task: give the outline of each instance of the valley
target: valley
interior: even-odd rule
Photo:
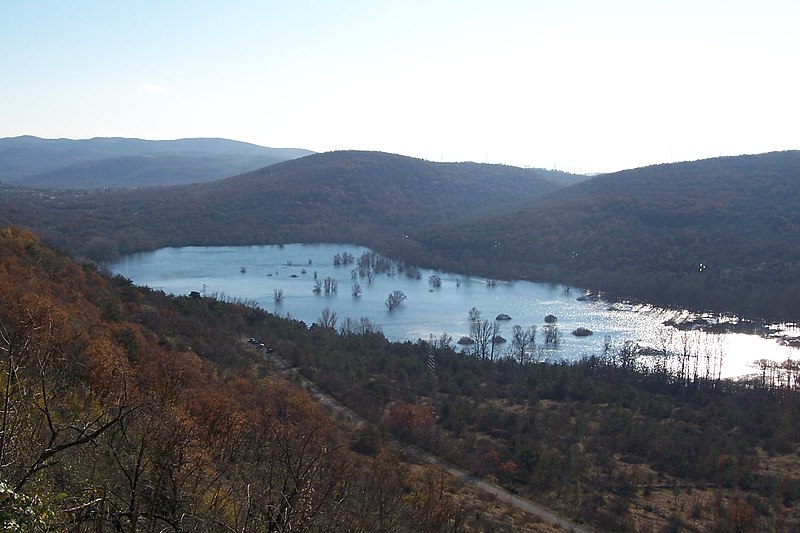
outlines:
[[[792,531],[800,522],[800,480],[796,475],[800,407],[794,347],[771,360],[760,346],[747,345],[748,377],[703,370],[701,352],[627,341],[597,342],[614,331],[569,314],[570,305],[626,314],[627,325],[642,309],[686,309],[690,317],[727,315],[797,324],[797,303],[796,193],[796,151],[649,167],[576,181],[551,171],[469,163],[438,163],[371,151],[311,154],[217,181],[130,190],[63,190],[10,186],[0,187],[0,321],[4,398],[2,512],[37,529],[109,526],[125,531],[148,529],[258,530],[539,531],[552,526],[464,485],[456,477],[497,486],[592,531]],[[395,261],[396,274],[376,281],[374,295],[365,277],[359,300],[387,318],[385,334],[374,311],[335,321],[333,300],[353,302],[351,270],[331,262],[330,253],[357,255],[361,245]],[[101,274],[95,264],[153,250],[154,268],[188,245],[199,255],[172,258],[190,282],[177,290],[153,280],[149,282],[176,295],[136,286],[123,275]],[[392,333],[393,321],[411,317],[425,299],[456,291],[495,296],[497,304],[465,297],[449,307],[431,299],[435,319],[457,320],[451,335]],[[457,344],[506,312],[521,332],[519,358],[489,343]],[[331,419],[301,382],[333,398],[365,421],[355,427]],[[192,270],[215,254],[246,244],[250,252],[224,264],[225,276]],[[557,319],[571,331],[587,325],[599,336],[572,336],[559,348],[546,345]],[[432,465],[402,452],[407,445],[442,459]],[[292,299],[312,302],[302,322],[291,310]],[[274,361],[240,341],[257,338]],[[533,308],[513,307],[512,289],[520,294]],[[404,292],[394,308],[383,304],[394,291]],[[237,279],[244,291],[223,286],[222,277]],[[658,311],[655,325],[680,317]],[[319,242],[330,243],[319,256],[308,253]],[[534,297],[533,280],[542,282],[543,295]],[[584,291],[603,296],[575,302]],[[535,346],[526,327],[538,326]],[[636,340],[655,327],[644,325]]]
[[[616,531],[691,527],[703,531],[791,530],[800,520],[800,480],[795,475],[800,409],[795,374],[768,369],[744,383],[644,366],[641,352],[625,348],[570,364],[535,363],[506,358],[495,361],[464,355],[436,342],[389,342],[380,331],[343,332],[269,314],[250,304],[199,295],[172,297],[135,286],[120,276],[109,278],[45,247],[30,233],[5,229],[0,234],[2,351],[15,372],[0,374],[10,386],[3,407],[16,428],[4,445],[5,511],[32,524],[114,524],[131,531],[152,522],[174,530],[219,524],[220,531],[246,521],[255,529],[279,522],[282,530],[369,530],[389,520],[397,531],[543,531],[545,524],[463,488],[440,468],[410,461],[392,445],[393,439],[425,449],[462,470],[545,506],[593,531]],[[251,337],[263,343],[311,382],[367,421],[354,429],[334,422],[296,380],[280,378],[269,362],[240,340]],[[302,477],[294,473],[297,465],[318,465]],[[26,393],[35,382],[44,395]]]

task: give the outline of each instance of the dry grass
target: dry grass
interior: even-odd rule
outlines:
[[[462,521],[468,530],[476,532],[513,532],[532,533],[536,532],[549,533],[564,532],[561,528],[542,522],[538,517],[527,514],[499,501],[493,496],[471,485],[451,476],[441,468],[425,464],[415,464],[409,468],[409,482],[416,492],[433,492],[435,496],[441,495],[442,501],[453,508],[460,508]]]

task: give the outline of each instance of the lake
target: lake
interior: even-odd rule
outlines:
[[[266,311],[300,320],[309,325],[318,320],[324,308],[337,312],[340,324],[347,316],[356,320],[365,316],[379,325],[388,339],[397,341],[424,339],[447,332],[455,341],[469,333],[468,311],[474,306],[481,311],[481,318],[493,320],[502,313],[512,318],[501,322],[500,335],[510,341],[513,325],[536,326],[537,357],[550,360],[575,360],[602,352],[607,340],[617,347],[628,340],[655,348],[666,346],[673,350],[689,350],[721,361],[721,376],[727,377],[753,373],[752,361],[763,358],[781,361],[796,357],[798,349],[780,344],[776,339],[741,333],[710,334],[699,331],[682,331],[663,325],[665,321],[685,318],[689,313],[646,305],[636,305],[594,300],[578,301],[583,291],[558,285],[525,281],[494,281],[459,274],[420,269],[411,277],[400,271],[375,274],[373,280],[358,276],[356,264],[334,266],[335,255],[348,254],[356,259],[369,250],[360,246],[321,244],[292,244],[280,246],[195,247],[167,248],[133,255],[106,265],[110,271],[130,279],[136,284],[178,295],[194,292],[253,301]],[[546,315],[555,315],[562,339],[557,346],[545,345],[543,329]],[[402,291],[407,299],[393,311],[387,310],[386,301],[391,291]],[[798,336],[798,329],[787,326],[772,326],[770,334]],[[337,281],[337,291],[314,290],[317,279],[321,286],[326,278]],[[592,336],[578,337],[570,333],[580,327],[592,330]],[[361,286],[361,296],[352,296],[352,286],[355,281]],[[438,276],[441,281],[436,287],[430,281],[430,276]],[[282,292],[282,301],[276,301],[275,291]]]

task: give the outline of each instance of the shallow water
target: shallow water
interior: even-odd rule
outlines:
[[[485,279],[421,269],[419,279],[407,277],[402,271],[393,275],[377,274],[371,284],[364,278],[351,279],[356,265],[333,266],[333,256],[346,251],[357,258],[368,249],[356,246],[323,244],[293,244],[281,246],[209,247],[167,248],[126,257],[107,266],[110,271],[120,274],[138,284],[178,295],[194,291],[254,301],[265,310],[312,324],[326,307],[338,314],[340,324],[347,317],[358,319],[365,316],[380,325],[387,338],[394,340],[414,340],[448,333],[455,341],[469,332],[468,311],[473,306],[481,310],[481,318],[492,320],[501,313],[511,316],[511,321],[502,321],[500,335],[511,341],[512,325],[537,326],[537,357],[553,360],[573,360],[602,352],[606,340],[618,347],[627,340],[656,348],[667,347],[674,351],[689,351],[711,362],[712,373],[726,377],[752,373],[751,361],[764,358],[782,361],[797,356],[797,349],[781,345],[773,339],[739,333],[711,334],[698,331],[682,332],[662,324],[684,312],[643,305],[610,304],[604,301],[577,301],[582,292],[574,288],[567,291],[560,285],[523,281],[499,282],[490,287]],[[547,314],[556,315],[562,340],[557,347],[545,346],[542,328]],[[329,276],[338,282],[338,291],[314,293],[314,272],[320,281]],[[389,312],[385,304],[388,294],[396,289],[408,297],[396,310]],[[590,337],[577,337],[570,333],[580,326],[594,331]],[[354,280],[361,284],[362,295],[354,298],[351,289]],[[441,287],[433,287],[428,280],[434,274],[441,277]],[[283,291],[283,301],[275,302],[274,290]]]

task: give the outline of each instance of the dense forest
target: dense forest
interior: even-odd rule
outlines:
[[[412,158],[372,152],[337,152],[318,154],[269,166],[254,172],[215,182],[131,191],[86,193],[14,188],[0,189],[0,223],[20,225],[36,231],[44,240],[70,252],[97,260],[165,246],[254,244],[296,242],[338,242],[376,245],[388,242],[400,242],[411,229],[495,212],[559,187],[556,173],[503,166],[468,163],[432,163]]]
[[[420,248],[405,247],[420,254],[406,259],[459,271],[470,270],[499,277],[536,279],[571,283],[619,297],[703,311],[731,312],[758,319],[798,321],[800,308],[800,212],[800,152],[785,152],[751,156],[727,157],[687,163],[660,165],[596,177],[539,198],[517,212],[412,232],[411,237]]]
[[[605,347],[602,353],[573,365],[544,363],[525,358],[482,358],[455,348],[450,338],[392,344],[368,321],[338,323],[333,317],[312,325],[273,316],[243,302],[227,302],[197,294],[176,298],[134,286],[126,279],[106,276],[46,247],[25,230],[1,229],[0,234],[0,378],[3,394],[0,440],[0,520],[17,530],[216,531],[538,531],[546,527],[487,498],[474,497],[437,467],[413,463],[394,440],[422,447],[471,472],[541,502],[598,531],[793,531],[800,527],[800,476],[797,461],[800,438],[799,372],[795,364],[764,364],[761,373],[748,382],[731,382],[697,371],[703,353],[688,357],[643,349],[631,343]],[[283,378],[266,357],[268,352],[286,361],[368,421],[362,425],[339,423],[296,382]]]

